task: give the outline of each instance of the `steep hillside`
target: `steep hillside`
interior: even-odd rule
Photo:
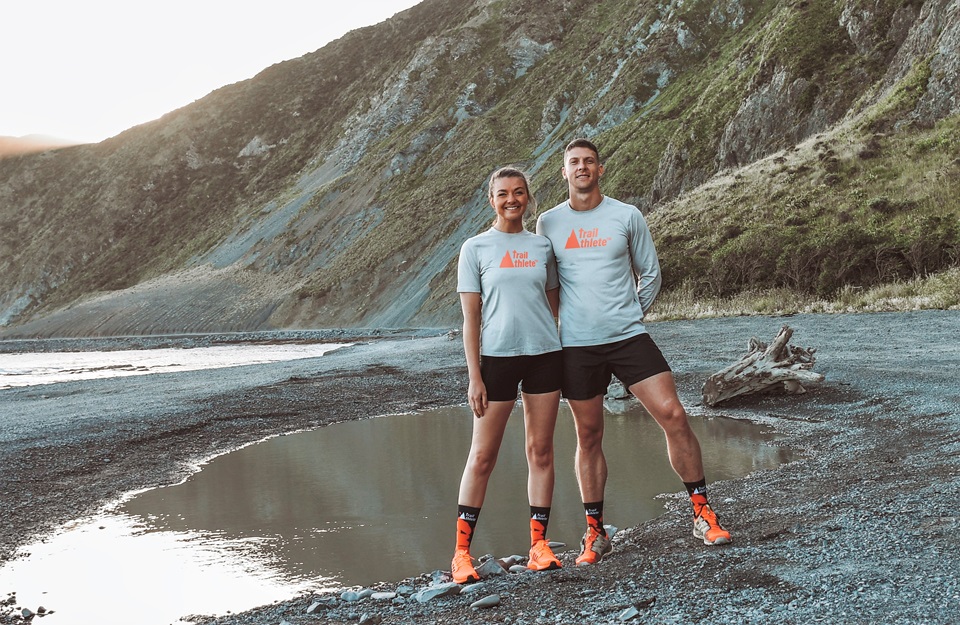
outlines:
[[[516,162],[531,172],[542,209],[562,200],[566,188],[558,172],[562,145],[575,136],[591,136],[606,153],[605,191],[649,210],[667,284],[714,295],[772,286],[823,294],[851,284],[862,286],[944,270],[960,262],[959,128],[960,14],[956,0],[753,0],[571,3],[565,0],[428,0],[382,24],[354,32],[307,56],[270,67],[254,77],[102,143],[0,160],[0,324],[4,335],[103,335],[296,327],[454,325],[460,316],[454,290],[456,254],[463,239],[487,227],[492,216],[484,196],[485,177],[496,166]]]

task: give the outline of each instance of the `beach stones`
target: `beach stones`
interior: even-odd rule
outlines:
[[[472,603],[470,607],[475,610],[492,608],[500,604],[501,599],[499,594],[491,594],[480,599]]]
[[[425,603],[435,598],[456,595],[460,593],[460,585],[454,582],[451,582],[425,588],[413,594],[412,598],[421,603]]]

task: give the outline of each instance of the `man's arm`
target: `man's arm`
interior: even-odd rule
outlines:
[[[637,277],[637,292],[644,316],[653,304],[660,289],[662,281],[660,266],[653,239],[648,226],[639,208],[631,221],[631,256],[633,269]]]

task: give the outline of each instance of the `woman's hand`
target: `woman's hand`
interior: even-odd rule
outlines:
[[[487,394],[485,384],[481,381],[470,381],[468,388],[468,402],[474,414],[477,418],[483,417],[488,404]]]

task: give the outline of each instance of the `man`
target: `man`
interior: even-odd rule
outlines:
[[[541,214],[535,230],[551,239],[558,264],[560,283],[559,319],[564,365],[562,392],[573,412],[578,441],[575,468],[587,519],[587,526],[576,565],[597,563],[612,547],[603,525],[603,504],[607,467],[602,448],[603,429],[603,398],[612,375],[616,375],[664,430],[670,463],[687,488],[694,509],[693,535],[709,545],[729,543],[731,534],[722,528],[708,503],[700,447],[677,394],[672,371],[642,323],[660,288],[661,274],[654,243],[642,213],[635,207],[602,195],[599,184],[604,172],[596,145],[585,139],[574,140],[565,148],[562,175],[568,184],[569,200]]]

